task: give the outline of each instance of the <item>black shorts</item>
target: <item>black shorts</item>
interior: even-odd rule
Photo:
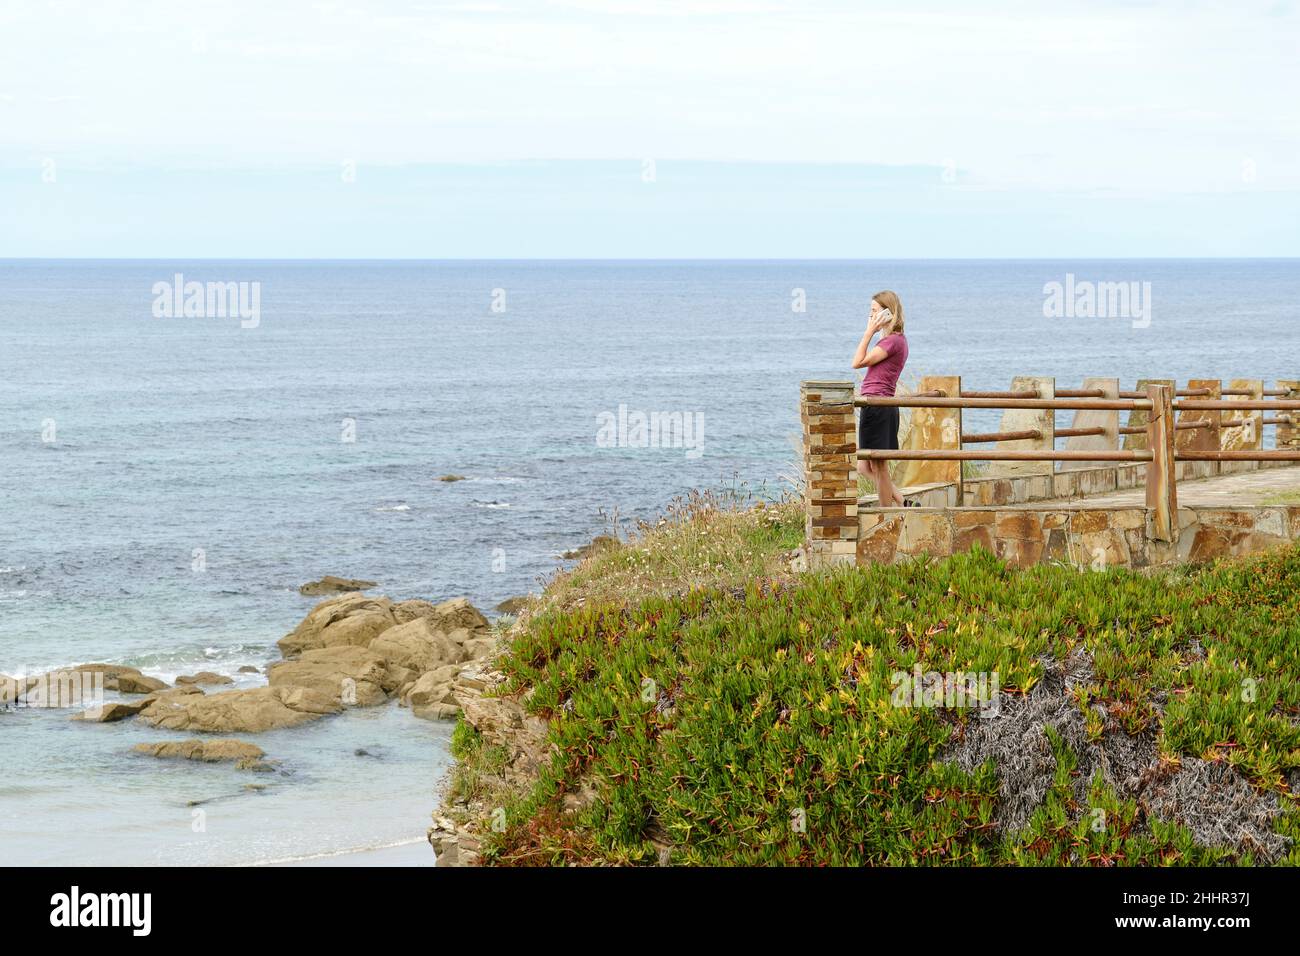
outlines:
[[[858,449],[885,449],[898,450],[899,410],[896,406],[864,406],[860,408],[858,427]]]

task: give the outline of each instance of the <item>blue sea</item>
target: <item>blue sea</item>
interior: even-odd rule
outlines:
[[[1005,389],[1014,374],[1054,375],[1061,388],[1104,374],[1130,388],[1138,378],[1300,378],[1300,260],[948,261],[0,261],[0,673],[17,675],[85,661],[126,662],[165,679],[201,668],[227,673],[279,659],[275,644],[316,603],[297,588],[325,574],[369,578],[392,598],[469,596],[485,612],[567,566],[560,554],[607,530],[607,519],[653,518],[671,498],[692,488],[724,487],[777,496],[797,461],[799,380],[845,379],[874,291],[893,288],[903,300],[911,354],[903,385],[923,374],[961,374],[966,388]],[[134,757],[131,744],[175,736],[139,725],[70,723],[66,711],[0,712],[0,842],[7,864],[242,864],[294,859],[421,840],[445,769],[450,725],[419,720],[392,704],[253,738],[286,772],[269,775]],[[1071,281],[1151,283],[1147,319],[1044,316],[1045,284]],[[156,289],[181,274],[186,282],[258,283],[256,322],[223,315],[158,317]],[[655,412],[679,413],[703,425],[692,447],[641,447],[600,438],[600,422]],[[238,674],[239,687],[265,678]]]

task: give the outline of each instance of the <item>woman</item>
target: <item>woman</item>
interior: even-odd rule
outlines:
[[[872,297],[869,325],[854,354],[853,369],[868,368],[860,389],[860,395],[892,397],[908,355],[908,345],[904,334],[904,312],[898,296],[893,291],[882,291]],[[858,449],[898,449],[899,412],[897,407],[862,406],[858,429]],[[858,472],[874,480],[880,507],[902,507],[906,502],[891,481],[887,461],[859,460]],[[873,348],[871,341],[878,331],[883,334]]]

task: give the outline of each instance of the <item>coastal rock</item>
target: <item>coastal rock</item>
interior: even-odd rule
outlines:
[[[278,646],[285,658],[294,658],[307,650],[333,646],[348,645],[365,647],[379,634],[400,622],[395,615],[393,603],[385,597],[374,598],[354,592],[322,602],[312,609],[294,630],[279,641]]]
[[[306,596],[363,591],[377,586],[377,582],[358,579],[349,579],[328,575],[319,580],[303,584],[299,590],[300,594]]]
[[[447,665],[427,672],[417,681],[401,690],[401,706],[409,706],[414,716],[426,719],[452,719],[462,714],[462,707],[457,695],[462,692],[480,698],[490,684],[482,669],[485,661],[470,661],[469,663]],[[522,715],[519,722],[510,721],[511,726],[523,726]]]
[[[461,710],[454,697],[455,682],[460,670],[460,665],[453,664],[441,667],[424,673],[405,694],[402,700],[403,705],[410,707],[414,716],[425,719],[451,719],[460,714]]]
[[[490,624],[466,597],[458,597],[435,604],[422,600],[409,600],[395,604],[393,610],[398,623],[406,623],[417,618],[422,618],[428,621],[432,629],[449,633],[462,629],[469,631],[471,637],[481,636],[490,632]]]
[[[271,769],[269,765],[262,762],[265,752],[254,744],[233,739],[202,740],[196,738],[187,740],[137,744],[132,748],[135,752],[162,759],[185,759],[206,762],[217,762],[228,761],[235,762],[238,769]]]
[[[389,629],[418,620],[426,621],[431,631],[452,635],[457,642],[488,635],[491,629],[486,619],[464,596],[436,604],[423,600],[410,600],[394,603],[386,597],[371,597],[354,592],[324,601],[311,610],[295,630],[277,642],[282,654],[291,659],[307,650],[344,645],[366,647]],[[460,628],[470,633],[462,638],[453,634]]]
[[[452,635],[436,629],[427,617],[419,617],[406,623],[390,628],[370,642],[369,649],[393,665],[411,670],[416,677],[434,669],[463,661],[465,657],[463,642],[458,642]],[[469,631],[459,630],[468,638]]]
[[[149,694],[144,700],[147,705],[155,700],[181,696],[203,695],[204,691],[198,685],[178,685],[180,686],[166,688]]]
[[[119,690],[119,679],[124,675],[131,675],[142,676],[140,671],[136,668],[122,665],[116,665],[97,663],[75,665],[70,670],[77,672],[103,675],[105,689],[112,690]]]
[[[123,673],[117,677],[117,689],[120,693],[129,694],[147,694],[166,689],[168,685],[163,681],[137,673]]]
[[[429,828],[426,834],[427,839],[435,853],[437,858],[435,866],[456,866],[458,861],[454,859],[458,833],[456,824],[447,818],[434,815],[434,825]]]
[[[138,714],[157,700],[179,696],[202,695],[204,691],[194,686],[183,686],[176,688],[169,688],[163,685],[162,689],[154,691],[138,699],[107,702],[98,707],[92,707],[73,715],[70,719],[78,721],[105,723],[118,721]],[[120,681],[124,683],[128,675],[122,675]]]
[[[489,685],[487,680],[477,668],[477,664],[483,662],[474,662],[461,668],[455,679],[457,687],[480,691],[486,690]]]
[[[270,666],[268,680],[270,687],[300,687],[309,689],[342,704],[357,706],[373,706],[384,703],[388,698],[387,692],[396,689],[406,674],[399,670],[392,672],[383,657],[365,647],[339,646],[306,650],[297,660],[275,663]]]
[[[437,605],[432,602],[421,599],[411,599],[393,604],[393,614],[397,624],[405,624],[420,618],[430,618],[435,616]]]
[[[620,543],[617,538],[605,535],[597,535],[590,542],[575,549],[567,550],[561,556],[566,559],[582,559],[618,547]]]
[[[403,706],[416,706],[445,701],[451,701],[451,690],[462,668],[460,664],[450,664],[427,672],[402,691],[401,702]]]
[[[70,719],[75,721],[104,723],[115,722],[136,715],[152,702],[147,698],[134,701],[118,701],[106,703],[99,707],[86,710],[73,715]]]
[[[461,678],[453,687],[453,697],[462,710],[464,719],[480,733],[487,744],[504,747],[507,754],[506,776],[521,780],[536,773],[546,754],[547,723],[540,718],[527,714],[522,704],[514,698],[505,696],[489,696]],[[495,689],[501,686],[500,675],[481,675],[487,682],[486,686]],[[473,668],[467,668],[465,677],[475,676]]]
[[[11,678],[0,675],[0,703],[10,703],[22,698],[28,705],[55,708],[81,707],[93,699],[98,690],[118,690],[120,681],[126,677],[129,686],[136,680],[148,682],[152,678],[145,678],[136,668],[120,665],[92,663],[77,665],[23,678]]]
[[[307,687],[269,686],[250,689],[226,691],[210,695],[161,695],[140,713],[140,719],[153,726],[174,730],[187,730],[216,733],[250,733],[295,726],[343,710],[343,704],[334,698]]]
[[[176,685],[216,685],[233,684],[233,679],[228,676],[208,671],[203,671],[193,675],[178,675],[175,680]]]
[[[503,690],[507,678],[483,660],[462,666],[456,676],[452,689],[452,697],[463,709],[464,719],[479,732],[485,744],[503,748],[506,758],[499,771],[502,783],[510,789],[530,786],[553,747],[547,743],[547,725],[544,720],[528,715],[517,698],[490,696]],[[437,867],[460,867],[477,865],[480,859],[480,837],[476,831],[493,808],[475,799],[461,800],[433,815],[433,825],[427,832],[427,837],[437,856]],[[594,797],[594,791],[580,788],[577,794],[565,794],[565,807],[573,810]],[[464,822],[455,822],[448,813]]]
[[[528,595],[509,597],[495,606],[495,610],[504,614],[516,615],[528,606],[531,596]]]
[[[495,638],[488,637],[476,638],[465,641],[463,645],[466,659],[471,660],[476,660],[491,657],[495,655],[497,642]]]
[[[435,867],[464,867],[477,865],[479,858],[479,842],[477,837],[469,831],[456,825],[453,821],[441,816],[434,816],[434,826],[427,831],[427,838],[436,855]]]
[[[238,668],[237,673],[244,674],[256,674],[261,672],[256,667],[249,665],[243,665]]]
[[[124,675],[143,677],[137,669],[119,665],[97,664],[82,664],[16,680],[12,687],[28,706],[57,709],[82,708],[95,701],[100,692],[118,689],[119,681]]]
[[[412,714],[416,717],[429,720],[456,720],[462,712],[460,707],[454,703],[441,702],[411,708]]]
[[[454,474],[447,474],[439,477],[438,481],[447,482],[455,482],[465,480],[465,476]]]
[[[510,736],[517,734],[524,724],[525,713],[522,707],[511,698],[499,697],[484,697],[480,691],[458,686],[453,697],[461,707],[467,722],[482,734],[485,739],[494,744],[501,744]]]

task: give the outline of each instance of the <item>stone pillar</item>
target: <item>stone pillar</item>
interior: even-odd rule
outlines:
[[[1263,410],[1224,410],[1221,414],[1221,445],[1224,450],[1262,450]],[[1230,388],[1237,391],[1246,391],[1248,394],[1226,396],[1227,401],[1262,401],[1263,380],[1235,379],[1228,384]],[[1256,470],[1261,464],[1256,461],[1221,462],[1220,473]]]
[[[1275,434],[1275,442],[1278,450],[1300,450],[1300,411],[1283,411],[1275,414],[1280,418],[1290,418],[1291,424],[1277,424]],[[1300,400],[1300,380],[1279,380],[1276,384],[1277,389],[1286,389],[1287,393],[1283,398],[1288,401],[1295,401]]]
[[[1065,450],[1076,451],[1099,450],[1115,450],[1119,448],[1119,410],[1076,410],[1069,427],[1075,429],[1101,427],[1104,433],[1097,436],[1078,436],[1067,438]],[[1117,400],[1119,393],[1119,380],[1115,378],[1088,377],[1083,379],[1082,390],[1101,390],[1103,400]],[[1058,471],[1106,468],[1113,468],[1114,462],[1096,461],[1063,461],[1058,464]]]
[[[857,558],[858,516],[856,423],[853,402],[854,384],[849,381],[806,381],[801,384],[801,412],[806,511],[805,536],[808,566],[812,568],[835,563],[853,564]]]
[[[927,450],[961,450],[962,410],[957,408],[915,407],[910,410],[910,427],[903,447],[908,449]],[[956,486],[955,503],[961,505],[962,461],[904,461],[899,483],[899,488],[934,483],[950,483]],[[944,397],[958,398],[962,389],[960,376],[922,376],[916,389],[918,393],[937,391],[944,393]]]
[[[1219,451],[1221,446],[1220,427],[1221,415],[1219,411],[1209,410],[1181,410],[1177,417],[1178,423],[1204,423],[1206,427],[1178,430],[1175,434],[1175,447],[1177,451]],[[1219,475],[1221,463],[1205,461],[1186,461],[1178,463],[1177,471],[1180,479],[1204,478]],[[1221,401],[1221,384],[1220,380],[1191,379],[1186,383],[1189,390],[1207,389],[1208,394],[1188,397],[1188,401]]]
[[[1145,429],[1148,423],[1149,413],[1146,409],[1134,409],[1129,414],[1126,426],[1131,427],[1140,427],[1145,430],[1123,436],[1122,448],[1126,450],[1146,450],[1148,446],[1148,433]],[[1175,379],[1139,379],[1136,384],[1136,392],[1148,395],[1147,389],[1148,385],[1161,385],[1169,388],[1173,392],[1176,387]]]
[[[1055,451],[1055,410],[1018,408],[1013,401],[1003,413],[998,430],[1002,432],[1019,431],[1038,431],[1038,439],[1018,439],[999,442],[991,447],[1000,450],[1024,450]],[[1032,477],[1037,480],[1024,483],[1023,501],[1047,499],[1053,496],[1055,488],[1054,478],[1056,462],[1050,460],[1038,461],[990,461],[986,472],[989,476],[1004,477]],[[1016,376],[1011,381],[1010,391],[1032,391],[1040,399],[1053,399],[1055,395],[1055,379],[1051,377],[1031,376]]]

